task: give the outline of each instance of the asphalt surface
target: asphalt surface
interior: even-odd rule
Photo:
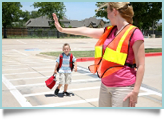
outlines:
[[[54,91],[57,85],[58,85],[58,81],[52,90],[48,89],[45,85],[45,80],[51,76],[54,70],[55,62],[55,58],[49,57],[38,56],[39,52],[58,51],[62,51],[62,47],[64,43],[70,43],[72,51],[77,51],[94,50],[94,46],[97,40],[93,39],[2,39],[2,107],[6,108],[9,107],[98,107],[98,103],[99,91],[101,81],[97,76],[90,73],[87,68],[91,64],[93,64],[93,61],[82,62],[78,62],[78,71],[72,73],[72,84],[70,84],[68,90],[71,94],[71,96],[63,96],[63,86],[61,89],[58,96],[54,96]],[[162,56],[150,56],[146,58],[145,73],[137,104],[136,107],[162,107]],[[149,39],[145,39],[145,48],[162,48],[162,38],[156,39],[151,38]],[[58,80],[58,75],[56,79]]]

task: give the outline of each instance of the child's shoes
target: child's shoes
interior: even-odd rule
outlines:
[[[58,95],[60,89],[56,88],[56,90],[54,92],[55,95]]]
[[[70,96],[70,93],[66,92],[63,92],[63,95]]]

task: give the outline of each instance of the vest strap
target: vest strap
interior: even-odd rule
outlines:
[[[137,68],[136,65],[137,64],[133,64],[125,63],[125,66],[127,66],[131,68]]]

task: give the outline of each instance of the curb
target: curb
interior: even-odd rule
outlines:
[[[76,61],[79,62],[93,61],[94,61],[94,57],[84,57],[82,58],[77,58]],[[162,56],[162,52],[158,53],[146,53],[145,56],[146,57],[161,56]]]
[[[158,56],[162,56],[162,52],[157,52],[159,53],[146,53],[145,56],[146,57]]]
[[[94,61],[94,57],[85,57],[81,58],[77,58],[76,61],[77,62],[83,62],[90,61]]]
[[[76,62],[81,62],[94,61],[94,57],[84,57],[82,58],[78,58],[77,57]],[[160,53],[147,53],[146,52],[145,57],[151,57],[158,56],[162,56],[162,52],[158,52]],[[41,54],[36,54],[36,56],[44,57],[54,60],[57,58],[55,57]]]

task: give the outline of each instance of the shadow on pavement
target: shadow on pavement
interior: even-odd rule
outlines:
[[[45,94],[45,97],[62,97],[67,96],[62,93],[58,93],[58,95],[50,94]],[[75,96],[74,95],[74,93],[70,93],[70,96],[67,97]]]

